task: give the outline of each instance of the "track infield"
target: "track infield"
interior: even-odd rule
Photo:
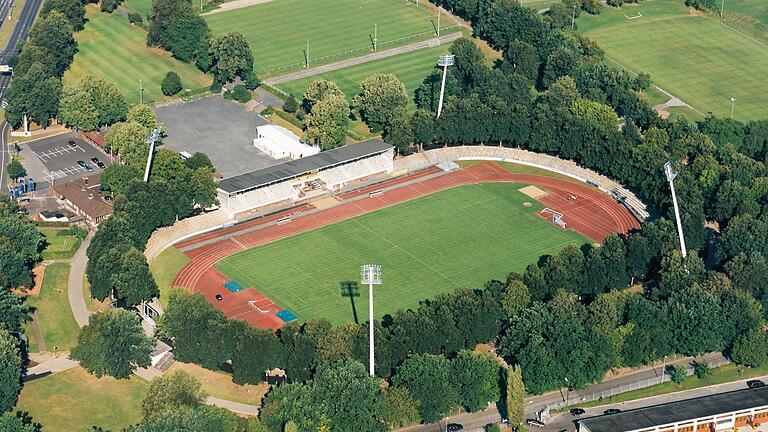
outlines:
[[[269,226],[245,233],[217,241],[207,233],[204,243],[186,242],[179,244],[192,259],[177,276],[174,285],[203,294],[230,318],[244,319],[259,327],[279,328],[282,323],[274,313],[286,307],[303,320],[321,315],[336,323],[353,320],[350,298],[341,296],[341,281],[358,279],[359,265],[368,262],[383,264],[384,283],[375,296],[378,317],[402,308],[416,308],[419,301],[462,287],[478,288],[491,278],[503,278],[509,271],[520,271],[543,255],[556,252],[568,244],[580,244],[590,241],[587,237],[600,241],[610,232],[625,232],[638,225],[629,212],[607,195],[582,184],[557,179],[513,173],[495,164],[483,163],[386,192],[378,197],[368,197],[366,190],[344,196],[345,201],[338,206],[296,219],[287,224]],[[563,220],[575,230],[562,230],[537,214],[546,206],[563,213]],[[530,183],[546,190],[548,194],[539,203],[517,191]],[[362,288],[354,303],[361,321],[365,321],[368,294]],[[224,290],[222,283],[232,278],[248,289],[235,293]],[[219,302],[213,298],[218,294],[223,297]],[[261,310],[249,305],[249,300]],[[363,199],[351,200],[356,195]]]

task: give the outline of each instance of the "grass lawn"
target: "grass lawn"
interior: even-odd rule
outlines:
[[[159,254],[150,264],[150,269],[160,290],[160,301],[163,306],[167,308],[170,291],[172,287],[172,283],[176,275],[190,259],[180,251],[174,247],[169,247]]]
[[[47,266],[42,284],[40,297],[28,296],[28,303],[35,307],[45,342],[48,351],[52,352],[55,345],[59,352],[68,351],[77,344],[77,337],[80,330],[71,311],[67,293],[67,283],[71,265],[64,263],[55,263]],[[30,339],[34,337],[31,327],[28,335]]]
[[[359,265],[367,263],[382,264],[384,285],[378,288],[375,300],[378,317],[402,308],[416,308],[420,301],[460,287],[478,288],[491,278],[503,278],[511,271],[521,271],[544,254],[552,254],[569,244],[583,244],[589,240],[575,232],[557,228],[535,213],[544,207],[518,191],[520,184],[480,184],[457,187],[245,251],[219,262],[215,268],[245,287],[253,287],[262,292],[280,306],[291,310],[301,319],[323,316],[335,323],[353,320],[350,299],[340,297],[340,281],[359,280]],[[358,312],[364,315],[367,308],[367,289],[362,289],[355,302]],[[523,202],[532,202],[532,206],[524,207]]]
[[[622,8],[607,8],[598,16],[582,15],[579,19],[579,29],[599,43],[611,60],[634,72],[649,72],[655,84],[676,95],[702,112],[712,112],[724,118],[730,115],[732,97],[736,99],[735,119],[750,120],[768,117],[768,94],[759,90],[765,88],[764,76],[768,76],[768,47],[726,26],[715,19],[689,12],[681,0],[649,0],[637,6],[626,6]],[[642,12],[642,18],[627,21],[624,14],[632,16]]]
[[[121,4],[124,8],[132,12],[138,13],[146,22],[147,17],[151,10],[151,0],[126,0]]]
[[[60,259],[70,259],[77,250],[81,242],[77,237],[71,236],[61,236],[56,234],[63,229],[55,228],[38,228],[41,233],[46,237],[46,240],[49,244],[43,252],[43,258],[47,260]]]
[[[167,373],[168,374],[172,373],[178,370],[184,370],[196,378],[201,382],[203,390],[211,396],[246,404],[256,405],[260,405],[261,400],[268,390],[268,385],[264,383],[257,385],[238,385],[233,383],[231,375],[221,372],[209,370],[193,364],[175,361]]]
[[[84,30],[75,35],[78,45],[78,51],[70,68],[64,76],[64,83],[68,85],[76,84],[84,75],[93,74],[111,82],[121,89],[130,103],[140,102],[139,80],[142,80],[144,102],[165,100],[160,88],[161,82],[167,72],[174,71],[180,75],[184,89],[197,90],[211,85],[211,78],[203,74],[193,64],[186,64],[172,58],[169,53],[158,48],[147,48],[146,43],[146,31],[139,27],[129,24],[126,16],[119,13],[107,14],[100,12],[97,5],[88,5],[87,10],[87,22]]]
[[[700,380],[694,376],[689,376],[680,386],[670,381],[641,389],[623,393],[612,397],[607,397],[600,400],[579,404],[577,405],[583,408],[606,405],[634,400],[703,387],[751,378],[763,376],[768,374],[768,367],[749,368],[733,364],[729,364],[712,369],[712,374]]]
[[[764,0],[737,0],[739,1],[726,2],[725,9],[726,15],[731,12],[742,14],[751,17],[760,22],[764,23],[768,23],[768,3]]]
[[[118,380],[108,377],[97,378],[80,367],[26,383],[22,389],[16,409],[29,412],[36,422],[41,422],[44,431],[89,431],[93,425],[101,427],[106,430],[118,431],[141,420],[140,403],[148,388],[148,383],[134,375],[129,380]]]
[[[431,37],[436,24],[436,16],[427,5],[417,6],[405,1],[381,0],[336,0],[332,2],[309,0],[276,0],[266,3],[205,16],[211,30],[215,34],[237,31],[245,35],[254,53],[255,70],[261,75],[280,73],[272,70],[283,66],[296,65],[292,69],[301,68],[305,61],[306,42],[310,40],[310,57],[315,65],[332,62],[369,53],[373,43],[374,25],[377,25],[378,46],[382,49],[414,42]],[[359,51],[323,60],[319,58],[355,49]],[[441,28],[456,25],[448,18],[442,15]],[[422,33],[426,35],[388,43],[395,40]],[[460,30],[455,27],[440,32],[444,34]]]
[[[415,90],[436,67],[436,62],[439,55],[448,53],[450,45],[446,45],[418,50],[411,52],[322,74],[315,76],[288,82],[277,86],[282,90],[293,94],[300,100],[310,82],[322,77],[327,80],[336,82],[344,92],[350,101],[354,95],[360,92],[359,83],[367,77],[375,73],[393,73],[404,83],[409,95],[409,108],[415,110],[415,104],[413,98]]]

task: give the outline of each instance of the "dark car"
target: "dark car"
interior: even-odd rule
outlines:
[[[97,157],[93,157],[91,158],[91,162],[92,162],[100,168],[105,168],[105,164],[100,161]]]
[[[216,293],[215,298],[217,301],[221,301],[223,298],[221,294],[217,294]]]
[[[585,410],[581,408],[574,408],[570,410],[570,414],[574,416],[580,416],[585,414]]]
[[[455,423],[451,423],[447,425],[446,430],[448,432],[456,432],[461,431],[464,429],[463,425]]]
[[[621,411],[620,409],[610,408],[612,409],[605,410],[604,413],[606,415],[610,415],[620,413]]]
[[[68,143],[69,147],[77,147],[77,145],[75,141],[71,140],[69,140]]]
[[[526,421],[526,425],[529,426],[531,426],[541,428],[545,427],[545,425],[542,421],[534,419],[527,419]]]
[[[757,388],[766,386],[765,382],[764,382],[760,380],[750,380],[746,382],[746,383],[749,388]]]

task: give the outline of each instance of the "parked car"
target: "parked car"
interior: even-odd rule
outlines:
[[[92,157],[91,159],[91,163],[92,162],[100,168],[105,168],[105,164],[102,162],[96,157]]]
[[[570,414],[574,416],[580,416],[585,414],[585,410],[581,408],[573,408],[570,410]]]
[[[68,146],[71,147],[77,147],[77,145],[75,141],[71,140],[68,141]]]
[[[86,171],[88,172],[92,172],[93,170],[92,166],[88,165],[88,164],[81,160],[79,160],[75,162]]]
[[[464,429],[463,425],[455,423],[451,423],[447,425],[446,430],[448,432],[456,432],[461,431]]]
[[[749,388],[757,388],[766,386],[765,382],[764,382],[760,380],[750,380],[746,382],[746,383]]]
[[[541,428],[545,427],[544,421],[543,423],[542,421],[535,419],[527,419],[526,421],[526,425],[529,426],[531,426]]]
[[[620,409],[610,408],[612,409],[605,410],[604,413],[606,415],[610,415],[620,413],[621,411]]]

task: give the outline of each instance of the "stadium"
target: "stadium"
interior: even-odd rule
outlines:
[[[598,243],[611,233],[627,233],[648,216],[642,203],[633,194],[607,178],[565,160],[521,150],[499,147],[455,147],[432,150],[394,159],[393,148],[380,140],[370,140],[222,180],[219,185],[220,211],[200,216],[201,221],[174,228],[176,233],[161,230],[148,242],[149,255],[167,247],[174,247],[189,258],[171,285],[202,294],[228,317],[246,320],[256,327],[277,329],[291,321],[324,317],[336,323],[357,319],[356,311],[367,308],[367,294],[345,295],[343,284],[356,281],[359,266],[370,261],[383,264],[384,284],[374,297],[378,318],[402,308],[416,308],[421,301],[463,287],[477,287],[490,278],[504,278],[507,271],[522,271],[542,255],[553,254],[568,245]]]

